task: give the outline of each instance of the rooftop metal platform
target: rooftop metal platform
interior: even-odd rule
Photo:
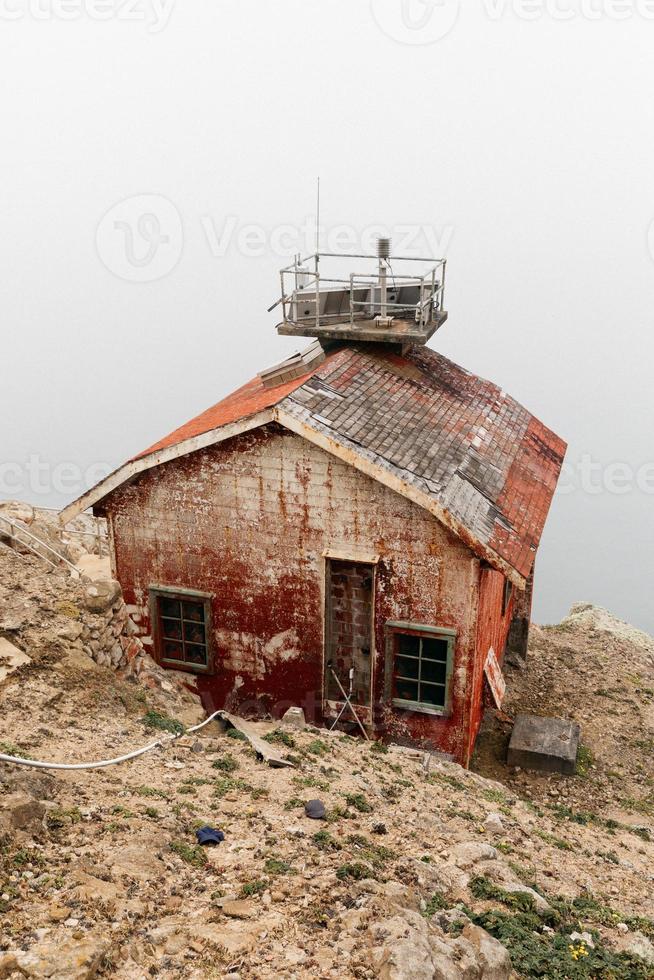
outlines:
[[[283,318],[276,328],[280,335],[311,337],[334,341],[342,340],[396,344],[425,344],[448,318],[443,306],[446,260],[391,256],[389,239],[380,239],[377,255],[346,254],[318,252],[304,258],[297,256],[293,264],[281,270],[281,296],[269,310],[282,306]],[[368,264],[368,270],[339,272],[339,264],[349,270],[355,259],[359,265]],[[405,271],[408,262],[415,271]],[[371,260],[377,267],[370,268]]]

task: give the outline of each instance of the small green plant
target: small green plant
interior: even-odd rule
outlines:
[[[284,805],[284,809],[288,811],[300,808],[304,808],[306,801],[296,797],[293,797],[286,801]]]
[[[30,759],[33,758],[12,742],[4,742],[0,742],[0,753],[9,756]]]
[[[160,815],[159,811],[153,807],[149,806],[145,808],[145,815],[152,819],[159,819]]]
[[[367,800],[363,793],[350,793],[345,795],[345,799],[347,804],[356,810],[361,813],[368,813],[373,811],[373,808]]]
[[[329,789],[329,781],[319,779],[313,776],[295,776],[292,781],[295,786],[299,788],[316,788],[322,790],[323,792]]]
[[[332,837],[332,836],[327,830],[321,830],[314,834],[312,838],[317,847],[322,851],[331,852],[337,851],[342,849],[342,845]]]
[[[143,785],[135,789],[134,792],[138,796],[155,798],[168,799],[168,794],[162,790],[154,787]]]
[[[289,748],[296,748],[296,741],[292,735],[281,729],[277,729],[262,737],[270,743],[274,743],[281,744]]]
[[[243,779],[226,776],[215,780],[214,787],[214,796],[218,798],[224,797],[227,793],[235,791],[246,791],[250,789],[249,785]]]
[[[426,904],[426,907],[422,914],[427,918],[431,918],[436,912],[444,910],[448,908],[449,904],[442,893],[434,893],[431,898]]]
[[[228,753],[224,756],[213,761],[212,768],[225,772],[232,772],[239,768],[239,763],[234,759],[232,755]]]
[[[146,728],[156,730],[167,732],[173,734],[182,734],[185,730],[184,725],[175,719],[154,710],[150,708],[146,713],[141,720]]]
[[[265,861],[264,869],[266,873],[272,875],[295,874],[296,872],[292,865],[285,861],[275,858],[270,858]]]
[[[560,850],[567,851],[574,851],[575,849],[574,845],[567,841],[545,831],[535,828],[534,833],[544,841]]]
[[[371,876],[371,871],[367,866],[359,862],[354,862],[341,865],[336,871],[336,875],[339,880],[359,880],[367,878]]]
[[[315,739],[306,746],[306,751],[319,756],[323,756],[329,752],[329,745],[323,740],[319,739]]]
[[[207,858],[203,849],[198,845],[190,845],[184,842],[178,841],[172,841],[169,848],[175,853],[186,863],[194,867],[199,868],[204,867],[207,863]]]
[[[389,752],[388,746],[380,741],[376,740],[371,742],[370,749],[372,753],[383,755],[387,755]]]
[[[258,879],[246,883],[242,885],[240,893],[242,897],[250,897],[264,892],[268,886],[268,881],[263,879]]]
[[[510,908],[522,911],[532,911],[534,907],[534,897],[525,892],[509,892],[494,883],[491,879],[484,875],[479,875],[472,878],[469,884],[470,891],[475,898],[482,900],[498,900]]]
[[[49,811],[46,815],[46,824],[49,830],[57,830],[80,822],[82,818],[81,813],[78,807],[70,808],[55,808]]]
[[[235,728],[230,728],[226,733],[227,737],[239,741],[247,741],[246,737],[243,732]]]
[[[583,778],[587,776],[591,767],[594,765],[595,761],[594,757],[589,747],[580,743],[577,754],[577,775]]]

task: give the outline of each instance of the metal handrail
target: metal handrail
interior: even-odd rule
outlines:
[[[74,575],[79,577],[79,569],[66,558],[37,536],[5,516],[0,515],[0,521],[9,527],[9,531],[5,532],[11,540],[26,547],[35,555],[55,568],[62,563],[69,567]],[[44,555],[38,549],[43,548],[48,552],[56,557],[56,562]],[[23,541],[18,537],[19,533],[28,537],[29,541]],[[31,543],[35,541],[38,547],[36,547]]]

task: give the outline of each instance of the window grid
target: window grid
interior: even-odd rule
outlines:
[[[399,705],[413,706],[437,712],[447,711],[449,674],[451,663],[453,637],[448,634],[440,634],[435,630],[427,634],[396,632],[394,643],[393,684],[393,700]]]
[[[208,645],[208,613],[206,599],[201,596],[154,592],[153,596],[156,608],[159,656],[163,665],[199,672],[209,671],[210,667],[210,657]]]

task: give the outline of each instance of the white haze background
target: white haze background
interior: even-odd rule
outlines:
[[[321,174],[324,227],[428,226],[447,249],[449,322],[430,345],[502,386],[569,442],[571,471],[552,509],[539,554],[535,616],[542,621],[558,620],[574,600],[592,600],[648,630],[654,630],[651,590],[654,578],[653,355],[654,265],[647,240],[654,207],[652,111],[654,23],[633,5],[621,20],[610,4],[560,3],[575,16],[560,18],[551,4],[532,20],[502,2],[462,5],[447,36],[426,44],[401,19],[401,0],[228,0],[136,6],[137,19],[117,0],[107,20],[23,0],[0,2],[0,126],[0,314],[1,318],[0,457],[15,478],[35,456],[44,464],[117,465],[298,346],[274,334],[275,315],[265,311],[277,294],[280,259],[268,237],[279,225],[301,226],[314,211],[315,175]],[[162,195],[178,210],[183,247],[174,269],[152,282],[125,281],[106,267],[96,247],[97,227],[108,210],[134,195]],[[253,257],[234,234],[222,256],[211,250],[207,227],[219,238],[226,226],[263,228],[267,244]],[[4,494],[58,507],[85,489],[75,484],[66,492],[46,480],[44,489],[28,485]],[[615,480],[615,463],[627,463],[632,473],[649,464],[649,481]],[[412,15],[450,16],[452,0],[422,10],[419,0]],[[591,482],[576,470],[583,457],[598,465]]]

